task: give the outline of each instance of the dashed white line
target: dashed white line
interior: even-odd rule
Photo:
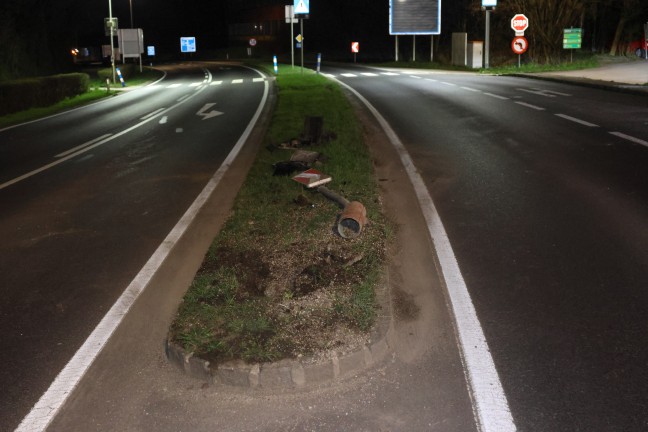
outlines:
[[[357,75],[356,74],[348,73],[342,73],[341,75],[345,77],[357,77]]]
[[[174,83],[176,84],[171,84],[168,86],[166,87],[170,89],[175,88],[182,86],[182,84],[178,83]]]
[[[491,93],[485,92],[483,94],[488,96],[496,98],[502,100],[509,100],[510,98],[503,96]]]
[[[186,99],[190,97],[190,95],[185,95],[183,96],[178,99],[177,98],[177,102],[181,102]]]
[[[189,84],[189,87],[197,87],[202,85],[204,83],[202,82],[197,82]]]
[[[425,78],[426,81],[434,82],[438,82],[438,80],[431,78]]]
[[[594,124],[580,119],[563,114],[554,114],[557,116],[570,121],[586,126],[591,127],[599,127],[599,125]]]
[[[223,81],[214,81],[209,85],[213,86],[216,86],[224,84],[223,83]]]
[[[100,137],[99,137],[80,145],[69,150],[56,155],[55,157],[58,158],[64,157],[81,149],[86,147],[103,140],[108,137],[112,135],[110,134],[106,134]]]
[[[517,90],[533,94],[551,98],[555,98],[556,96],[552,94],[548,94],[543,90],[533,90],[520,88]]]
[[[456,87],[457,85],[453,83],[443,81],[439,81],[441,82],[441,84],[448,86]]]
[[[526,107],[540,111],[544,111],[546,109],[544,108],[523,102],[516,101],[515,103]]]
[[[410,75],[411,78],[418,79],[422,79],[422,77],[413,75]]]
[[[378,74],[369,72],[365,72],[361,73],[361,75],[369,77],[374,77],[379,76]]]
[[[618,137],[628,141],[648,147],[648,141],[643,140],[620,132],[609,132],[610,134]]]
[[[264,82],[265,80],[265,78],[253,78],[253,82]]]
[[[389,76],[398,76],[401,74],[390,72],[381,72],[382,75]]]
[[[148,114],[140,118],[140,120],[146,120],[146,119],[155,115],[162,111],[164,111],[165,108],[159,108],[159,109]]]
[[[480,92],[480,90],[469,87],[461,86],[460,88],[468,91],[475,92]]]
[[[232,84],[241,84],[243,83],[243,79],[234,79],[236,80],[232,80]]]

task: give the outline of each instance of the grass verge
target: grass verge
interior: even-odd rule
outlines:
[[[382,274],[387,227],[382,215],[377,185],[371,160],[353,110],[338,85],[319,75],[282,66],[277,79],[278,101],[266,139],[267,146],[261,149],[254,164],[235,201],[232,214],[212,244],[199,271],[185,296],[170,330],[170,340],[213,364],[235,359],[251,362],[262,362],[314,354],[363,342],[374,323],[377,305],[374,289]],[[333,231],[339,208],[316,192],[306,190],[286,176],[273,176],[272,164],[290,159],[292,152],[274,146],[299,135],[303,128],[305,116],[323,116],[325,129],[333,138],[326,143],[307,148],[327,156],[316,168],[334,177],[329,187],[350,200],[357,200],[365,205],[370,222],[358,238],[343,239]]]
[[[71,98],[66,99],[48,107],[34,108],[14,113],[0,117],[0,128],[2,128],[49,116],[60,112],[91,103],[95,101],[116,94],[111,91],[110,93],[105,90],[91,90],[81,95]]]

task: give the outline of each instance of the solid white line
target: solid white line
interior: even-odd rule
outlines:
[[[160,112],[164,110],[166,108],[161,108],[159,109],[154,111],[140,118],[140,120],[145,120],[150,117],[151,117]]]
[[[557,116],[570,121],[586,126],[591,127],[600,127],[600,126],[580,119],[563,114],[554,114]]]
[[[486,340],[469,293],[442,222],[430,195],[408,152],[399,138],[381,114],[358,92],[346,84],[339,82],[359,98],[375,117],[398,152],[402,163],[413,185],[428,227],[438,258],[442,275],[446,283],[450,302],[454,316],[467,379],[471,394],[477,425],[481,432],[515,432],[516,427]]]
[[[540,111],[544,111],[546,109],[544,108],[523,102],[516,101],[515,103],[526,107]]]
[[[101,141],[110,136],[112,135],[110,134],[106,134],[100,137],[99,137],[80,145],[69,150],[58,154],[54,157],[58,158],[66,156],[88,146],[89,146],[97,142]]]
[[[502,100],[509,100],[509,98],[507,97],[502,96],[491,93],[489,93],[485,92],[484,95],[485,95],[496,98]]]
[[[620,132],[609,132],[610,134],[626,140],[634,143],[642,145],[648,147],[648,141],[643,140],[629,135],[624,134]]]
[[[255,114],[240,138],[209,182],[141,270],[72,358],[18,427],[15,432],[27,432],[44,431],[55,417],[69,396],[76,387],[137,299],[146,288],[159,268],[166,259],[210,196],[218,185],[247,140],[259,118],[267,101],[268,91],[268,84],[266,81],[264,94]]]
[[[181,102],[185,100],[191,96],[192,95],[186,94],[188,95],[185,95],[181,97],[176,100],[177,102]]]

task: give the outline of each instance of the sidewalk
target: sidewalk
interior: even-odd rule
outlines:
[[[648,61],[644,60],[639,60],[620,63],[611,64],[591,69],[537,73],[531,74],[520,74],[520,76],[542,79],[561,81],[598,88],[602,88],[648,95]]]

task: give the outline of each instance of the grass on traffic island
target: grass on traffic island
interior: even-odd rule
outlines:
[[[387,226],[382,215],[377,183],[361,128],[348,101],[337,84],[311,71],[281,67],[277,77],[278,101],[266,139],[235,201],[231,216],[212,244],[193,282],[185,295],[169,333],[172,342],[214,365],[230,360],[243,360],[247,362],[267,362],[287,358],[316,358],[333,350],[345,351],[366,343],[378,310],[375,288],[381,279],[384,261]],[[333,137],[329,142],[304,148],[324,154],[326,159],[314,167],[332,176],[329,188],[348,199],[359,201],[366,207],[369,221],[360,235],[353,239],[343,239],[334,231],[340,208],[317,192],[306,189],[287,176],[273,176],[273,164],[289,160],[293,152],[275,147],[300,135],[303,130],[305,116],[323,116],[325,133]]]

